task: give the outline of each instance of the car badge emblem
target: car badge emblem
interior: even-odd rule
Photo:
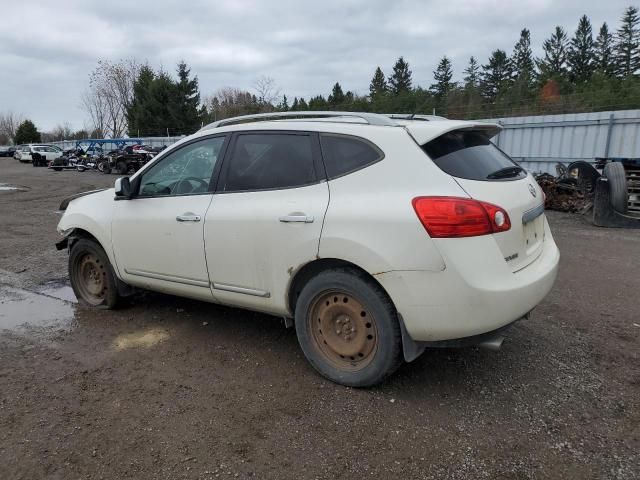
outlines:
[[[533,197],[537,197],[537,193],[533,185],[531,184],[528,185],[529,190]]]

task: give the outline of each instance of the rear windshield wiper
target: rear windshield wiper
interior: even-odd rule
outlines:
[[[503,168],[491,173],[491,174],[487,175],[486,179],[497,179],[513,177],[517,176],[525,170],[521,166],[511,166],[509,167]]]

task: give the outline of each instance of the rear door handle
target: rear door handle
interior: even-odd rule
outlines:
[[[313,223],[315,217],[302,214],[298,215],[291,215],[283,216],[279,217],[279,221],[285,223]]]
[[[181,222],[200,222],[201,220],[201,216],[199,215],[194,214],[191,212],[186,212],[186,213],[176,216],[176,221]]]

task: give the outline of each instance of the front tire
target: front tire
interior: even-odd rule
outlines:
[[[402,350],[400,326],[395,308],[383,289],[364,274],[354,269],[341,268],[322,272],[307,283],[302,290],[297,300],[295,314],[296,331],[300,345],[307,359],[320,374],[338,384],[355,387],[367,387],[380,383],[402,364]]]
[[[78,301],[86,306],[110,309],[117,307],[121,299],[117,287],[117,281],[113,269],[105,252],[97,242],[87,239],[79,239],[72,247],[69,258],[69,272],[71,284]]]

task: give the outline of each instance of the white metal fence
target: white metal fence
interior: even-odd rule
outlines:
[[[626,110],[624,111],[503,118],[486,120],[501,123],[504,130],[492,140],[502,149],[527,169],[534,172],[546,172],[555,174],[555,164],[560,163],[566,164],[578,160],[593,162],[599,157],[614,158],[640,158],[640,110]]]

